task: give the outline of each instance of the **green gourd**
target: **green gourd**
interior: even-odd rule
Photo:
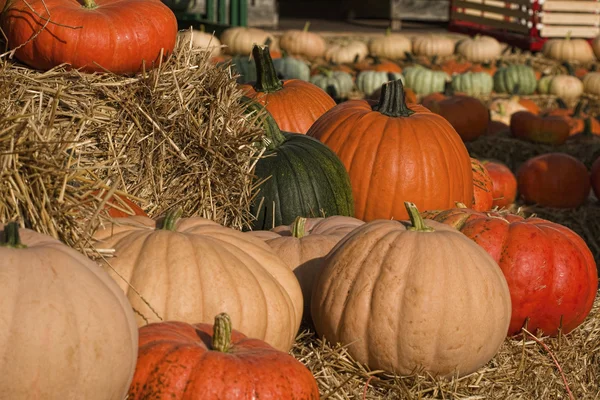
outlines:
[[[304,61],[297,59],[293,57],[282,57],[284,58],[274,59],[273,64],[277,73],[285,80],[292,79],[297,79],[305,81],[309,81],[310,77],[310,67]]]
[[[520,94],[523,95],[530,95],[534,93],[537,86],[537,82],[534,70],[532,67],[525,65],[511,65],[500,68],[494,75],[494,90],[499,93],[513,93],[515,85],[518,85]]]
[[[452,77],[452,87],[455,92],[463,93],[467,95],[477,97],[490,95],[492,91],[494,83],[493,78],[488,73],[482,72],[468,72],[461,74],[457,74]]]
[[[354,83],[351,74],[343,71],[333,71],[324,69],[318,74],[311,77],[310,82],[327,92],[332,98],[341,100],[342,99],[347,99],[354,87]]]
[[[399,73],[388,72],[378,71],[363,71],[358,74],[356,81],[357,88],[367,96],[371,96],[374,92],[380,89],[384,83],[400,79],[405,84],[405,80],[403,75]]]
[[[412,66],[407,68],[403,71],[406,84],[406,87],[410,88],[417,94],[425,96],[434,93],[443,92],[446,80],[450,80],[450,76],[444,71],[436,71],[420,66]]]

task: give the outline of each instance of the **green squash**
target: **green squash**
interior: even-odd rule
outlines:
[[[234,73],[239,74],[238,78],[235,80],[239,83],[242,84],[250,82],[253,82],[257,80],[257,75],[255,63],[252,59],[247,56],[234,56],[231,61],[232,69]],[[226,63],[219,63],[224,65]]]
[[[356,85],[359,90],[364,93],[367,97],[372,95],[376,91],[380,89],[384,83],[400,79],[404,85],[405,81],[403,74],[397,73],[377,71],[363,71],[358,74],[356,81]]]
[[[276,226],[292,224],[297,217],[346,216],[354,216],[354,204],[349,176],[344,166],[335,153],[322,143],[315,139],[306,135],[280,131],[275,121],[263,106],[249,99],[244,99],[249,116],[258,116],[265,131],[264,144],[265,150],[261,158],[257,160],[255,167],[255,194],[249,211],[257,218],[251,224],[251,230],[268,230]]]
[[[297,79],[305,81],[309,81],[310,77],[310,67],[304,61],[291,57],[282,57],[284,58],[274,59],[273,64],[277,73],[281,78],[285,80],[292,79]]]
[[[537,83],[537,90],[539,94],[549,94],[550,86],[554,77],[555,76],[548,75],[546,76],[542,76],[538,82]]]
[[[310,78],[310,82],[324,90],[334,99],[339,100],[347,99],[354,87],[352,75],[343,71],[322,70],[319,74],[315,75]]]
[[[436,71],[420,66],[412,66],[407,68],[403,71],[406,83],[405,86],[413,90],[416,94],[425,96],[433,93],[444,92],[445,82],[450,80],[450,76],[444,71]]]
[[[481,96],[487,96],[491,94],[494,83],[492,76],[484,72],[466,72],[466,73],[454,75],[452,79],[452,87],[455,92],[464,93],[470,96],[476,97]]]
[[[499,69],[494,75],[494,90],[499,93],[514,93],[515,86],[518,85],[520,95],[531,95],[536,91],[537,82],[534,70],[532,67],[525,65],[510,65]]]

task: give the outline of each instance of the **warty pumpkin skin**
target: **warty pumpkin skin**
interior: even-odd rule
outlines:
[[[319,392],[315,379],[305,366],[290,355],[275,349],[261,340],[250,338],[238,331],[232,329],[230,317],[223,313],[216,316],[213,324],[191,324],[174,321],[149,324],[140,328],[139,356],[135,374],[129,393],[128,400],[165,399],[174,400],[220,400],[224,399],[251,400],[259,399],[264,400],[292,399],[299,400],[319,400]]]
[[[278,78],[267,46],[259,46],[255,45],[252,53],[256,63],[257,79],[256,83],[240,86],[246,95],[263,105],[271,114],[282,131],[293,133],[305,134],[317,118],[336,105],[335,101],[322,89],[311,83],[296,79],[282,81]]]
[[[484,365],[496,354],[506,335],[510,318],[511,303],[507,284],[498,266],[486,252],[453,228],[435,222],[422,220],[415,207],[410,205],[411,222],[387,220],[372,221],[357,228],[341,240],[326,258],[325,265],[314,287],[311,306],[313,319],[317,332],[331,342],[345,344],[352,357],[374,369],[380,369],[403,375],[413,374],[415,368],[421,367],[433,375],[449,376],[458,372],[459,376],[467,375]]]
[[[0,226],[0,313],[1,317],[0,340],[0,397],[4,399],[60,400],[71,399],[102,400],[124,400],[135,369],[138,345],[138,332],[131,306],[116,283],[90,259],[55,239],[28,229],[18,229],[16,222]]]
[[[85,0],[83,5],[77,0],[10,0],[7,8],[0,18],[0,24],[7,37],[9,46],[12,50],[26,43],[15,51],[16,59],[36,69],[47,70],[64,63],[70,64],[73,68],[88,72],[103,72],[107,70],[116,74],[131,74],[141,71],[144,61],[146,70],[159,63],[162,49],[164,60],[173,51],[177,36],[177,21],[172,11],[159,0]],[[49,13],[51,21],[42,31]],[[35,38],[30,40],[36,34]]]
[[[266,243],[241,232],[200,217],[178,219],[177,213],[169,213],[162,223],[157,226],[156,221],[143,217],[132,217],[115,220],[94,234],[94,247],[98,249],[114,249],[115,256],[100,263],[126,294],[134,309],[140,314],[136,316],[138,325],[164,320],[193,321],[210,322],[219,312],[227,312],[240,330],[248,335],[265,341],[280,350],[287,351],[292,347],[301,319],[303,300],[300,287],[295,276]]]
[[[402,81],[384,83],[379,103],[358,100],[348,101],[335,107],[316,121],[307,134],[320,140],[336,153],[348,171],[352,187],[356,218],[366,221],[382,218],[404,219],[408,217],[402,202],[410,200],[423,210],[450,207],[457,201],[472,203],[473,181],[469,155],[460,137],[448,122],[442,117],[417,104],[405,105]]]
[[[509,336],[518,334],[528,317],[528,330],[535,333],[539,328],[547,335],[553,336],[557,334],[562,321],[562,333],[568,333],[582,323],[592,308],[598,286],[598,275],[593,256],[586,244],[576,233],[561,225],[538,218],[526,218],[508,213],[491,212],[481,213],[465,208],[457,208],[448,210],[424,213],[425,217],[451,226],[459,230],[487,251],[498,264],[506,277],[512,300],[512,313]]]

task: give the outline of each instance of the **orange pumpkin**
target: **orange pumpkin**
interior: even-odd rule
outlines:
[[[569,136],[570,130],[569,124],[561,116],[550,116],[542,117],[526,111],[518,111],[511,116],[510,125],[510,129],[513,136],[517,138],[533,142],[557,145],[564,143]]]
[[[594,162],[592,165],[591,172],[591,184],[595,195],[598,200],[600,200],[600,157],[598,157]]]
[[[493,77],[497,70],[497,66],[494,62],[494,64],[482,63],[484,64],[475,64],[470,67],[468,71],[473,72],[484,72],[488,74]]]
[[[586,167],[582,162],[567,154],[561,153],[547,153],[528,160],[520,167],[517,173],[518,191],[527,204],[536,203],[543,207],[566,208],[574,208],[583,204],[589,196],[590,190],[590,176]]]
[[[557,99],[558,106],[560,107],[547,112],[546,115],[559,116],[569,123],[570,129],[570,135],[574,135],[584,130],[585,120],[590,117],[587,113],[583,112],[583,107],[584,103],[580,100],[574,109],[569,109],[561,99]],[[591,131],[595,134],[600,134],[600,122],[592,118],[591,123]]]
[[[492,179],[483,164],[478,160],[471,157],[471,161],[473,176],[474,191],[472,209],[479,211],[487,211],[491,209],[494,201],[493,192],[494,185]]]
[[[491,136],[500,134],[505,133],[510,131],[510,127],[506,124],[500,121],[491,120],[488,124],[485,135],[487,136]]]
[[[371,62],[365,60],[355,64],[354,69],[358,71],[375,71],[384,72],[401,73],[403,69],[397,64],[392,61],[386,60],[382,60],[377,57]]]
[[[498,162],[484,160],[482,163],[487,171],[492,181],[493,187],[492,192],[493,202],[492,207],[505,207],[511,204],[513,204],[516,198],[517,190],[517,183],[516,178],[510,169],[505,164]]]
[[[317,118],[336,105],[335,101],[324,91],[312,83],[296,79],[281,81],[277,76],[268,47],[255,45],[252,52],[256,64],[257,80],[253,85],[247,84],[241,86],[246,96],[262,104],[271,114],[282,131],[305,134]]]
[[[365,221],[383,218],[405,219],[409,216],[402,202],[409,201],[416,203],[420,209],[448,208],[458,201],[472,204],[473,182],[469,155],[460,137],[448,122],[442,117],[417,104],[406,105],[402,82],[398,80],[383,85],[379,102],[353,100],[337,105],[316,121],[307,134],[316,138],[331,148],[342,161],[349,173],[355,204],[355,217]]]
[[[115,218],[121,218],[131,216],[148,216],[144,210],[138,205],[127,197],[116,194],[113,194],[110,199],[106,201],[104,208],[107,212],[110,217]],[[98,191],[94,191],[92,194],[93,196],[100,195],[102,199],[106,196],[107,192],[103,191],[102,192]]]

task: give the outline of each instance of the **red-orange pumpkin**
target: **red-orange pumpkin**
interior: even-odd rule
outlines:
[[[569,109],[561,99],[557,99],[558,106],[560,107],[547,112],[546,115],[559,116],[563,118],[570,125],[570,134],[574,135],[584,130],[585,120],[591,116],[584,112],[583,111],[583,107],[584,103],[580,100],[574,109]],[[591,130],[593,134],[600,134],[600,122],[593,118],[590,119],[591,126]]]
[[[478,160],[471,157],[471,161],[473,176],[474,191],[472,209],[479,211],[487,211],[492,208],[494,199],[493,192],[493,182],[488,172],[482,163]]]
[[[351,100],[338,105],[318,119],[307,134],[318,139],[332,149],[342,161],[349,173],[355,204],[355,217],[365,221],[393,218],[401,220],[409,218],[403,201],[413,202],[422,210],[452,207],[456,201],[472,203],[473,191],[473,180],[469,155],[459,135],[444,118],[431,112],[421,105],[405,103],[402,81],[398,80],[383,84],[379,103],[362,100]]]
[[[7,3],[7,8],[0,18],[1,26],[7,37],[9,47],[16,50],[15,55],[17,59],[34,68],[46,70],[67,62],[74,68],[89,72],[106,70],[118,74],[128,74],[140,71],[145,63],[146,70],[159,62],[162,54],[164,59],[173,51],[177,36],[177,21],[173,12],[159,0],[83,0],[83,4],[75,0],[12,0]],[[49,17],[50,23],[46,22]]]
[[[229,317],[224,313],[216,316],[214,325],[206,324],[189,324],[181,322],[167,322],[153,323],[139,328],[139,349],[137,366],[129,392],[129,400],[155,399],[184,400],[217,400],[226,399],[247,400],[262,399],[266,400],[285,399],[312,400],[319,399],[319,391],[315,379],[305,366],[288,354],[277,350],[261,340],[248,338],[243,334],[232,329]]]
[[[570,131],[570,127],[567,121],[563,118],[559,116],[548,116],[544,117],[536,115],[528,111],[519,111],[511,115],[510,124],[510,128],[512,135],[516,138],[538,143],[557,145],[564,143],[569,136]]]
[[[241,87],[245,95],[265,106],[277,123],[281,130],[287,132],[305,134],[317,118],[336,105],[335,101],[322,89],[311,83],[296,79],[281,81],[277,76],[269,51],[268,47],[255,45],[252,53],[256,64],[257,80],[253,85],[248,84]]]
[[[546,335],[556,335],[562,323],[562,333],[568,333],[582,323],[592,308],[598,286],[598,275],[592,253],[582,238],[564,226],[538,218],[526,218],[503,212],[493,212],[481,213],[467,208],[457,208],[448,210],[424,213],[424,217],[453,226],[486,250],[499,265],[505,275],[511,295],[512,307],[512,315],[508,335],[518,334],[528,317],[528,330],[535,333],[540,328]]]
[[[492,195],[493,199],[493,203],[492,207],[505,207],[514,203],[517,193],[517,183],[516,178],[510,169],[505,164],[498,162],[484,160],[482,163],[486,169],[493,183]]]
[[[115,218],[122,218],[135,215],[138,216],[148,216],[142,208],[134,202],[125,196],[121,196],[117,194],[113,194],[111,198],[106,202],[104,208],[107,212],[110,217]],[[95,196],[100,194],[101,198],[104,198],[106,196],[107,192],[94,191],[96,192],[91,193]]]
[[[591,184],[589,172],[583,163],[570,155],[562,153],[548,153],[527,160],[517,172],[518,191],[527,204],[537,203],[541,206],[559,208],[573,208],[582,205],[589,196]]]
[[[594,162],[592,165],[591,172],[591,184],[595,195],[598,200],[600,200],[600,157],[598,157]]]

